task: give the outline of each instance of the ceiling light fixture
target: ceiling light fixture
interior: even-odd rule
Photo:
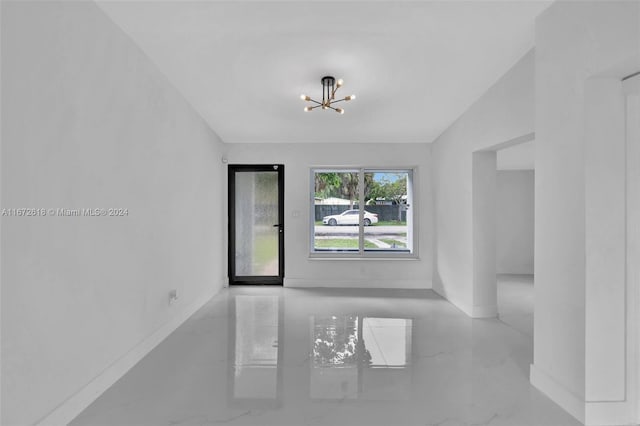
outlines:
[[[337,91],[343,84],[343,80],[341,79],[336,80],[333,76],[326,76],[321,79],[321,81],[323,88],[323,93],[322,102],[317,101],[304,94],[299,97],[304,101],[311,102],[317,104],[314,106],[305,106],[304,111],[308,112],[320,107],[324,110],[331,109],[341,114],[344,114],[344,109],[331,106],[338,102],[354,100],[357,96],[351,95],[335,101],[335,95]]]

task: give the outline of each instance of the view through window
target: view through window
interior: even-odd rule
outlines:
[[[412,204],[413,171],[409,169],[392,170],[386,169],[312,169],[313,201],[312,207],[313,235],[312,252],[319,253],[327,252],[338,253],[367,253],[380,252],[413,253],[413,216]]]

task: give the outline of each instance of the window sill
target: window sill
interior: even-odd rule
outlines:
[[[324,261],[328,260],[331,261],[362,261],[381,260],[388,261],[386,260],[397,261],[416,261],[421,259],[417,254],[399,254],[395,255],[383,254],[367,254],[363,255],[357,254],[315,253],[310,253],[307,259],[315,261],[317,260]]]

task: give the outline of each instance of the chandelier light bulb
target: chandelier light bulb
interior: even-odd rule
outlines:
[[[304,94],[302,94],[301,93],[300,98],[305,101],[309,101],[310,99],[310,97]]]
[[[336,83],[336,85],[338,88],[342,86],[344,84],[343,79],[338,79]]]
[[[345,101],[348,101],[353,100],[357,97],[356,96],[354,93],[353,95],[347,96],[345,97]]]
[[[340,114],[344,114],[344,109],[340,108],[336,108],[335,110]]]
[[[309,112],[313,109],[311,107],[307,106],[305,108],[304,106],[304,110],[305,112]]]

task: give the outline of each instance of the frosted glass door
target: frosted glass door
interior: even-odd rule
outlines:
[[[230,260],[234,263],[230,269],[232,273],[230,277],[233,283],[243,282],[261,284],[281,284],[282,268],[282,236],[283,230],[281,206],[282,197],[281,178],[281,166],[271,166],[266,170],[262,170],[265,166],[248,166],[238,170],[233,170],[233,176],[230,180],[232,195],[230,199],[232,215],[230,219],[230,224],[233,228],[231,245],[234,249],[230,254]]]

